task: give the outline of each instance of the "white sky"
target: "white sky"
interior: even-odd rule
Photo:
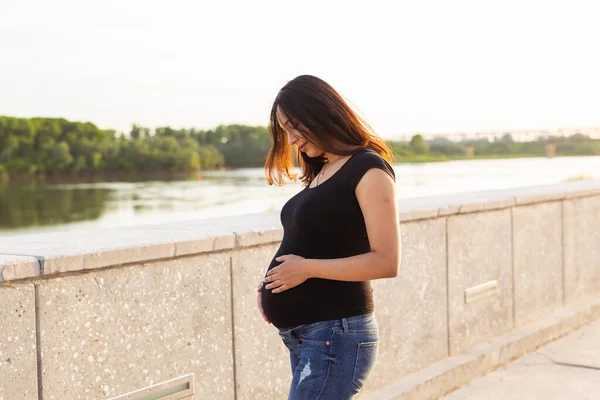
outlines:
[[[133,122],[154,128],[160,126],[211,128],[222,123],[266,124],[272,102],[278,91],[287,81],[304,72],[324,78],[361,110],[373,127],[385,138],[405,133],[600,126],[600,2],[571,0],[559,1],[506,0],[498,1],[419,0],[405,1],[320,1],[139,0],[0,0],[0,115],[31,116],[61,116],[71,120],[92,121],[102,128],[128,130]]]

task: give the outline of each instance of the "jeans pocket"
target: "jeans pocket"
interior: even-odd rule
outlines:
[[[362,342],[358,344],[356,360],[353,373],[352,382],[358,389],[362,388],[373,369],[377,358],[379,341],[375,341],[373,342]]]
[[[328,328],[309,333],[298,338],[298,341],[303,348],[312,347],[329,347],[334,333],[335,333],[332,328]]]

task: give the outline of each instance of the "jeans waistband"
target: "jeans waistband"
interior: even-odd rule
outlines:
[[[375,317],[373,312],[365,314],[339,319],[324,321],[302,325],[292,328],[284,328],[279,330],[279,335],[283,338],[295,339],[297,338],[323,329],[335,327],[342,327],[346,326],[350,323],[357,322],[365,322]]]

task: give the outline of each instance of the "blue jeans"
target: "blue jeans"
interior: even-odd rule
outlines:
[[[279,334],[290,353],[291,366],[293,377],[289,394],[288,400],[339,400],[350,399],[359,392],[373,369],[378,354],[379,332],[373,313],[358,316],[303,325],[287,330],[280,330]]]

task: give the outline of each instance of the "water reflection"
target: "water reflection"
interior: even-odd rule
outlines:
[[[0,184],[0,236],[69,230],[73,231],[100,227],[139,226],[149,224],[196,220],[280,210],[285,202],[303,188],[299,182],[288,184],[283,187],[267,186],[262,168],[227,171],[211,171],[183,176],[120,177],[118,181],[48,182],[11,182]],[[397,195],[399,199],[446,194],[551,184],[573,179],[600,178],[600,157],[561,157],[552,159],[538,158],[502,160],[455,161],[443,163],[406,164],[394,165],[397,182]],[[200,222],[197,229],[203,229]]]
[[[5,229],[37,226],[54,225],[83,221],[95,220],[105,212],[110,190],[103,188],[94,187],[64,190],[59,186],[32,181],[28,182],[10,182],[0,183],[0,228]]]

